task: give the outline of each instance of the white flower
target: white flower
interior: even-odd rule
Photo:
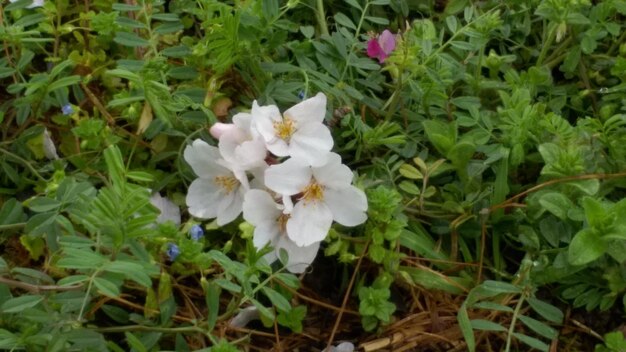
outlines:
[[[219,143],[218,145],[221,156],[236,169],[244,171],[259,167],[265,166],[265,160],[267,153],[263,139],[258,134],[254,135],[250,128],[252,116],[247,113],[238,113],[233,118],[233,125],[227,128],[221,127],[219,133]]]
[[[167,221],[171,221],[178,226],[179,226],[181,222],[181,218],[180,211],[179,207],[166,197],[162,197],[159,192],[154,192],[150,199],[150,203],[160,210],[160,214],[157,218],[156,223],[163,223]]]
[[[335,347],[335,346],[331,346],[330,349],[325,349],[321,352],[354,352],[355,347],[353,343],[347,342],[342,342]]]
[[[293,273],[302,273],[313,262],[319,249],[320,242],[316,242],[307,246],[299,246],[288,237],[286,231],[286,225],[289,219],[289,215],[284,213],[279,205],[275,203],[269,193],[261,190],[250,190],[246,193],[243,205],[243,215],[245,220],[255,226],[253,238],[253,244],[257,249],[261,249],[269,244],[274,248],[274,251],[267,254],[264,258],[270,263],[274,262],[277,258],[282,248],[288,253],[288,261],[286,264],[286,269]]]
[[[44,129],[43,136],[43,146],[44,154],[48,159],[53,160],[59,159],[59,157],[57,153],[56,147],[47,129]]]
[[[27,8],[31,8],[42,7],[44,4],[44,0],[33,0],[31,4],[32,5],[27,6]],[[13,3],[19,1],[17,0],[9,0],[10,3]]]
[[[253,126],[263,138],[269,151],[278,157],[290,156],[305,160],[309,165],[318,166],[325,164],[329,153],[333,145],[333,140],[329,130],[323,123],[326,112],[326,96],[319,92],[315,97],[305,100],[290,108],[282,116],[276,106],[258,106],[255,100],[252,108]]]
[[[286,196],[298,196],[286,226],[288,236],[299,246],[308,246],[314,243],[322,241],[327,235],[333,220],[345,226],[356,226],[366,221],[367,200],[363,191],[351,185],[352,173],[348,167],[342,164],[340,156],[334,153],[329,153],[328,162],[321,167],[311,167],[298,158],[291,158],[280,164],[270,166],[265,173],[265,182],[267,187],[273,191]]]
[[[220,158],[220,154],[218,148],[209,145],[203,141],[196,138],[191,145],[186,147],[184,151],[184,158],[199,178],[195,179],[190,185],[186,199],[190,214],[196,217],[206,219],[217,218],[217,224],[221,226],[235,220],[242,210],[243,198],[248,186],[247,178],[245,173],[235,173],[230,165]]]
[[[260,319],[260,313],[257,307],[253,305],[245,308],[241,309],[237,315],[230,321],[229,326],[236,328],[243,328],[251,321]]]

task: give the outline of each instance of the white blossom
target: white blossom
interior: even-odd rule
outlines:
[[[286,225],[289,220],[289,214],[285,214],[281,206],[275,203],[271,196],[268,192],[260,190],[249,190],[245,196],[243,206],[243,215],[245,220],[255,226],[253,241],[254,246],[258,249],[262,249],[268,244],[275,249],[264,257],[269,263],[274,262],[278,257],[281,250],[284,249],[288,255],[288,261],[285,265],[288,270],[293,273],[302,273],[313,262],[319,249],[320,242],[316,242],[307,246],[299,246],[287,236],[286,229]]]
[[[233,118],[233,125],[226,127],[222,126],[219,132],[219,142],[218,146],[222,158],[229,163],[236,169],[241,171],[245,171],[264,166],[267,153],[264,140],[256,133],[251,130],[251,125],[252,115],[245,113],[238,113]]]
[[[59,159],[54,141],[52,139],[48,130],[44,128],[43,137],[43,146],[44,154],[48,159],[53,160]]]
[[[306,161],[309,165],[318,166],[325,164],[329,153],[333,145],[333,140],[329,130],[323,123],[326,112],[326,96],[319,92],[315,97],[305,100],[290,108],[281,115],[279,109],[275,106],[260,106],[254,101],[251,113],[253,117],[252,126],[264,139],[267,149],[276,156],[282,157],[289,156]]]
[[[157,192],[152,194],[149,202],[161,211],[156,221],[158,223],[163,223],[167,221],[171,221],[178,226],[180,225],[181,221],[180,208],[169,199],[167,197],[163,197]]]
[[[186,200],[190,214],[196,217],[206,219],[217,218],[217,224],[221,226],[235,220],[241,212],[245,192],[248,188],[247,176],[243,173],[236,173],[231,165],[221,158],[218,148],[209,145],[204,141],[197,139],[184,149],[184,158],[198,177],[190,184]]]
[[[32,8],[41,7],[43,6],[45,1],[43,0],[33,0],[31,4],[32,5],[27,6],[27,8]],[[10,3],[13,3],[19,1],[17,0],[9,0]]]
[[[327,163],[318,167],[309,166],[305,161],[297,158],[291,158],[280,164],[270,166],[265,173],[265,183],[267,187],[276,193],[297,198],[285,227],[289,238],[299,246],[309,246],[324,239],[328,232],[333,220],[345,226],[356,226],[366,221],[367,200],[363,191],[351,185],[352,173],[348,167],[342,164],[340,156],[334,153],[329,153]]]

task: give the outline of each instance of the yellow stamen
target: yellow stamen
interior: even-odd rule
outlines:
[[[239,184],[239,182],[235,177],[231,176],[217,176],[214,178],[214,182],[220,187],[225,190],[227,194],[231,193]]]
[[[324,196],[324,187],[315,181],[314,181],[307,185],[303,191],[302,199],[304,200],[305,204],[310,202],[314,202],[323,200]]]
[[[291,215],[285,214],[281,214],[277,219],[278,224],[280,231],[281,235],[282,234],[286,233],[286,229],[287,221],[289,220],[290,216]]]
[[[290,118],[284,117],[282,121],[273,121],[273,125],[276,135],[283,140],[288,141],[295,131],[296,130],[295,126],[295,122]]]

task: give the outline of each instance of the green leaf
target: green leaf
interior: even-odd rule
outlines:
[[[520,293],[522,292],[520,288],[514,285],[505,282],[490,280],[486,280],[479,286],[484,290],[492,294],[513,293]]]
[[[131,347],[133,351],[140,352],[148,352],[148,350],[141,340],[130,332],[126,331],[124,334],[126,338],[127,344]]]
[[[208,331],[212,331],[217,321],[219,313],[220,299],[221,289],[219,285],[213,282],[208,282],[203,285],[205,292],[205,301],[207,306],[208,312],[207,322],[208,326]]]
[[[482,319],[474,319],[470,321],[471,323],[472,328],[477,330],[494,331],[506,331],[508,330],[501,325],[497,323],[490,321]]]
[[[48,86],[47,91],[52,92],[58,89],[62,88],[79,83],[82,80],[81,76],[75,75],[71,75],[73,76],[64,77],[60,79],[55,81]]]
[[[558,324],[562,324],[564,317],[562,311],[558,308],[550,304],[536,298],[532,297],[528,298],[528,302],[533,310],[544,318],[554,323]]]
[[[608,213],[603,204],[599,201],[591,197],[583,197],[583,207],[585,211],[585,215],[590,227],[602,227],[606,218]]]
[[[3,313],[17,313],[22,311],[26,309],[34,307],[44,299],[44,297],[39,295],[23,295],[18,297],[12,298],[4,302],[0,308]]]
[[[463,303],[457,315],[457,320],[462,333],[467,345],[468,352],[475,352],[475,339],[473,331],[471,322],[468,315],[467,310],[465,303]]]
[[[537,320],[533,318],[522,315],[518,316],[519,320],[532,330],[538,334],[542,336],[551,340],[556,338],[558,335],[558,331],[542,322]]]
[[[96,288],[103,294],[107,296],[114,297],[115,297],[119,296],[120,292],[119,288],[112,282],[108,280],[101,277],[97,277],[93,279],[93,283]]]
[[[33,211],[40,213],[46,212],[60,208],[61,203],[55,199],[44,197],[37,197],[28,202],[28,207]]]
[[[117,32],[116,37],[115,35],[114,41],[119,44],[130,47],[144,47],[149,45],[149,41],[136,35],[136,34],[128,32]]]
[[[539,201],[542,207],[560,219],[564,221],[567,217],[568,210],[574,208],[574,205],[568,197],[561,193],[555,192],[544,193],[540,198]]]
[[[597,232],[591,228],[585,228],[576,234],[575,234],[568,249],[568,261],[573,265],[583,265],[595,260],[604,254],[607,249],[607,243],[601,238]]]
[[[291,306],[288,300],[279,293],[273,289],[269,287],[266,286],[262,288],[262,292],[268,297],[274,306],[280,310],[285,311],[291,310]]]
[[[213,282],[223,288],[227,290],[235,293],[239,293],[242,292],[242,287],[239,285],[228,280],[224,279],[215,279]]]
[[[345,27],[347,27],[351,29],[356,30],[356,26],[347,16],[342,13],[336,13],[334,17],[335,21],[339,24]]]
[[[549,349],[549,345],[546,344],[540,340],[520,333],[513,333],[513,337],[514,336],[521,341],[526,344],[532,347],[541,351],[547,352]]]

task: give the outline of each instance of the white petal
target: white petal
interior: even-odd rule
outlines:
[[[220,189],[212,180],[198,178],[194,180],[189,187],[186,199],[186,204],[188,205],[190,214],[196,217],[206,219],[215,218],[217,215],[217,210],[218,208],[217,203],[222,196]]]
[[[192,144],[187,146],[184,151],[184,157],[187,162],[192,168],[196,175],[203,178],[211,179],[218,175],[226,174],[230,171],[216,161],[220,158],[220,154],[218,148],[209,145],[205,142],[199,139],[195,139]]]
[[[277,242],[275,251],[277,256],[282,248],[288,252],[288,262],[286,266],[287,270],[293,273],[303,273],[314,260],[318,252],[320,246],[320,242],[316,242],[308,246],[301,247],[287,237],[285,236],[280,236]]]
[[[239,313],[230,321],[229,326],[236,328],[244,328],[250,321],[260,319],[260,313],[254,305],[241,309]]]
[[[301,102],[292,107],[282,114],[287,118],[293,119],[299,125],[308,122],[317,122],[321,123],[323,121],[326,114],[326,105],[327,101],[326,96],[322,93],[318,93],[317,95]]]
[[[273,154],[280,157],[289,156],[289,148],[287,142],[277,137],[270,141],[271,142],[266,142],[266,146],[269,151]]]
[[[273,220],[269,221],[266,221],[256,226],[254,231],[253,238],[253,243],[256,249],[259,250],[263,248],[267,245],[275,246],[280,236],[280,230],[277,221]]]
[[[154,206],[160,210],[160,214],[157,218],[156,223],[163,223],[167,221],[173,221],[177,226],[181,224],[180,208],[170,200],[166,197],[162,197],[158,192],[151,195],[150,201]]]
[[[43,146],[44,154],[48,159],[53,160],[59,159],[55,145],[47,129],[44,129],[43,136]]]
[[[236,219],[242,211],[243,200],[244,192],[241,186],[224,196],[220,200],[218,205],[217,218],[217,225],[222,226]]]
[[[255,226],[258,226],[263,223],[268,221],[273,222],[281,215],[281,211],[277,206],[272,197],[268,192],[255,189],[251,189],[245,195],[243,205],[243,216],[246,221]]]
[[[326,164],[319,167],[315,167],[312,169],[313,175],[317,182],[327,187],[338,188],[349,186],[352,182],[353,174],[351,170],[345,165],[341,164],[341,157],[335,153],[330,153]]]
[[[367,217],[365,212],[367,209],[367,200],[364,192],[361,190],[353,186],[349,186],[336,189],[330,188],[325,189],[324,196],[324,202],[330,209],[333,215],[335,221],[345,226],[356,226],[366,221]]]
[[[252,119],[252,114],[243,112],[244,113],[238,113],[234,115],[232,119],[234,124],[234,125],[243,130],[247,133],[251,132],[250,131]]]
[[[259,106],[254,100],[251,112],[252,118],[252,128],[256,129],[266,142],[270,142],[276,139],[273,122],[278,122],[282,121],[282,117],[277,107],[273,105],[267,106]]]
[[[238,146],[235,150],[236,159],[240,165],[246,169],[251,169],[262,165],[265,163],[265,159],[267,155],[267,151],[264,143],[260,138],[255,140],[249,140],[242,143]]]
[[[305,201],[300,201],[295,205],[287,224],[287,233],[290,239],[294,241],[299,246],[308,246],[316,242],[322,241],[327,235],[332,223],[333,215],[327,205],[322,202],[310,202],[305,205]]]
[[[272,165],[265,171],[265,183],[267,187],[275,192],[285,195],[293,195],[301,192],[310,182],[312,174],[311,169],[302,160],[291,158],[280,164]]]
[[[311,166],[319,166],[324,165],[327,161],[328,155],[334,143],[330,132],[326,126],[320,123],[306,123],[295,132],[290,141],[289,146],[289,155],[293,157],[305,159]]]

